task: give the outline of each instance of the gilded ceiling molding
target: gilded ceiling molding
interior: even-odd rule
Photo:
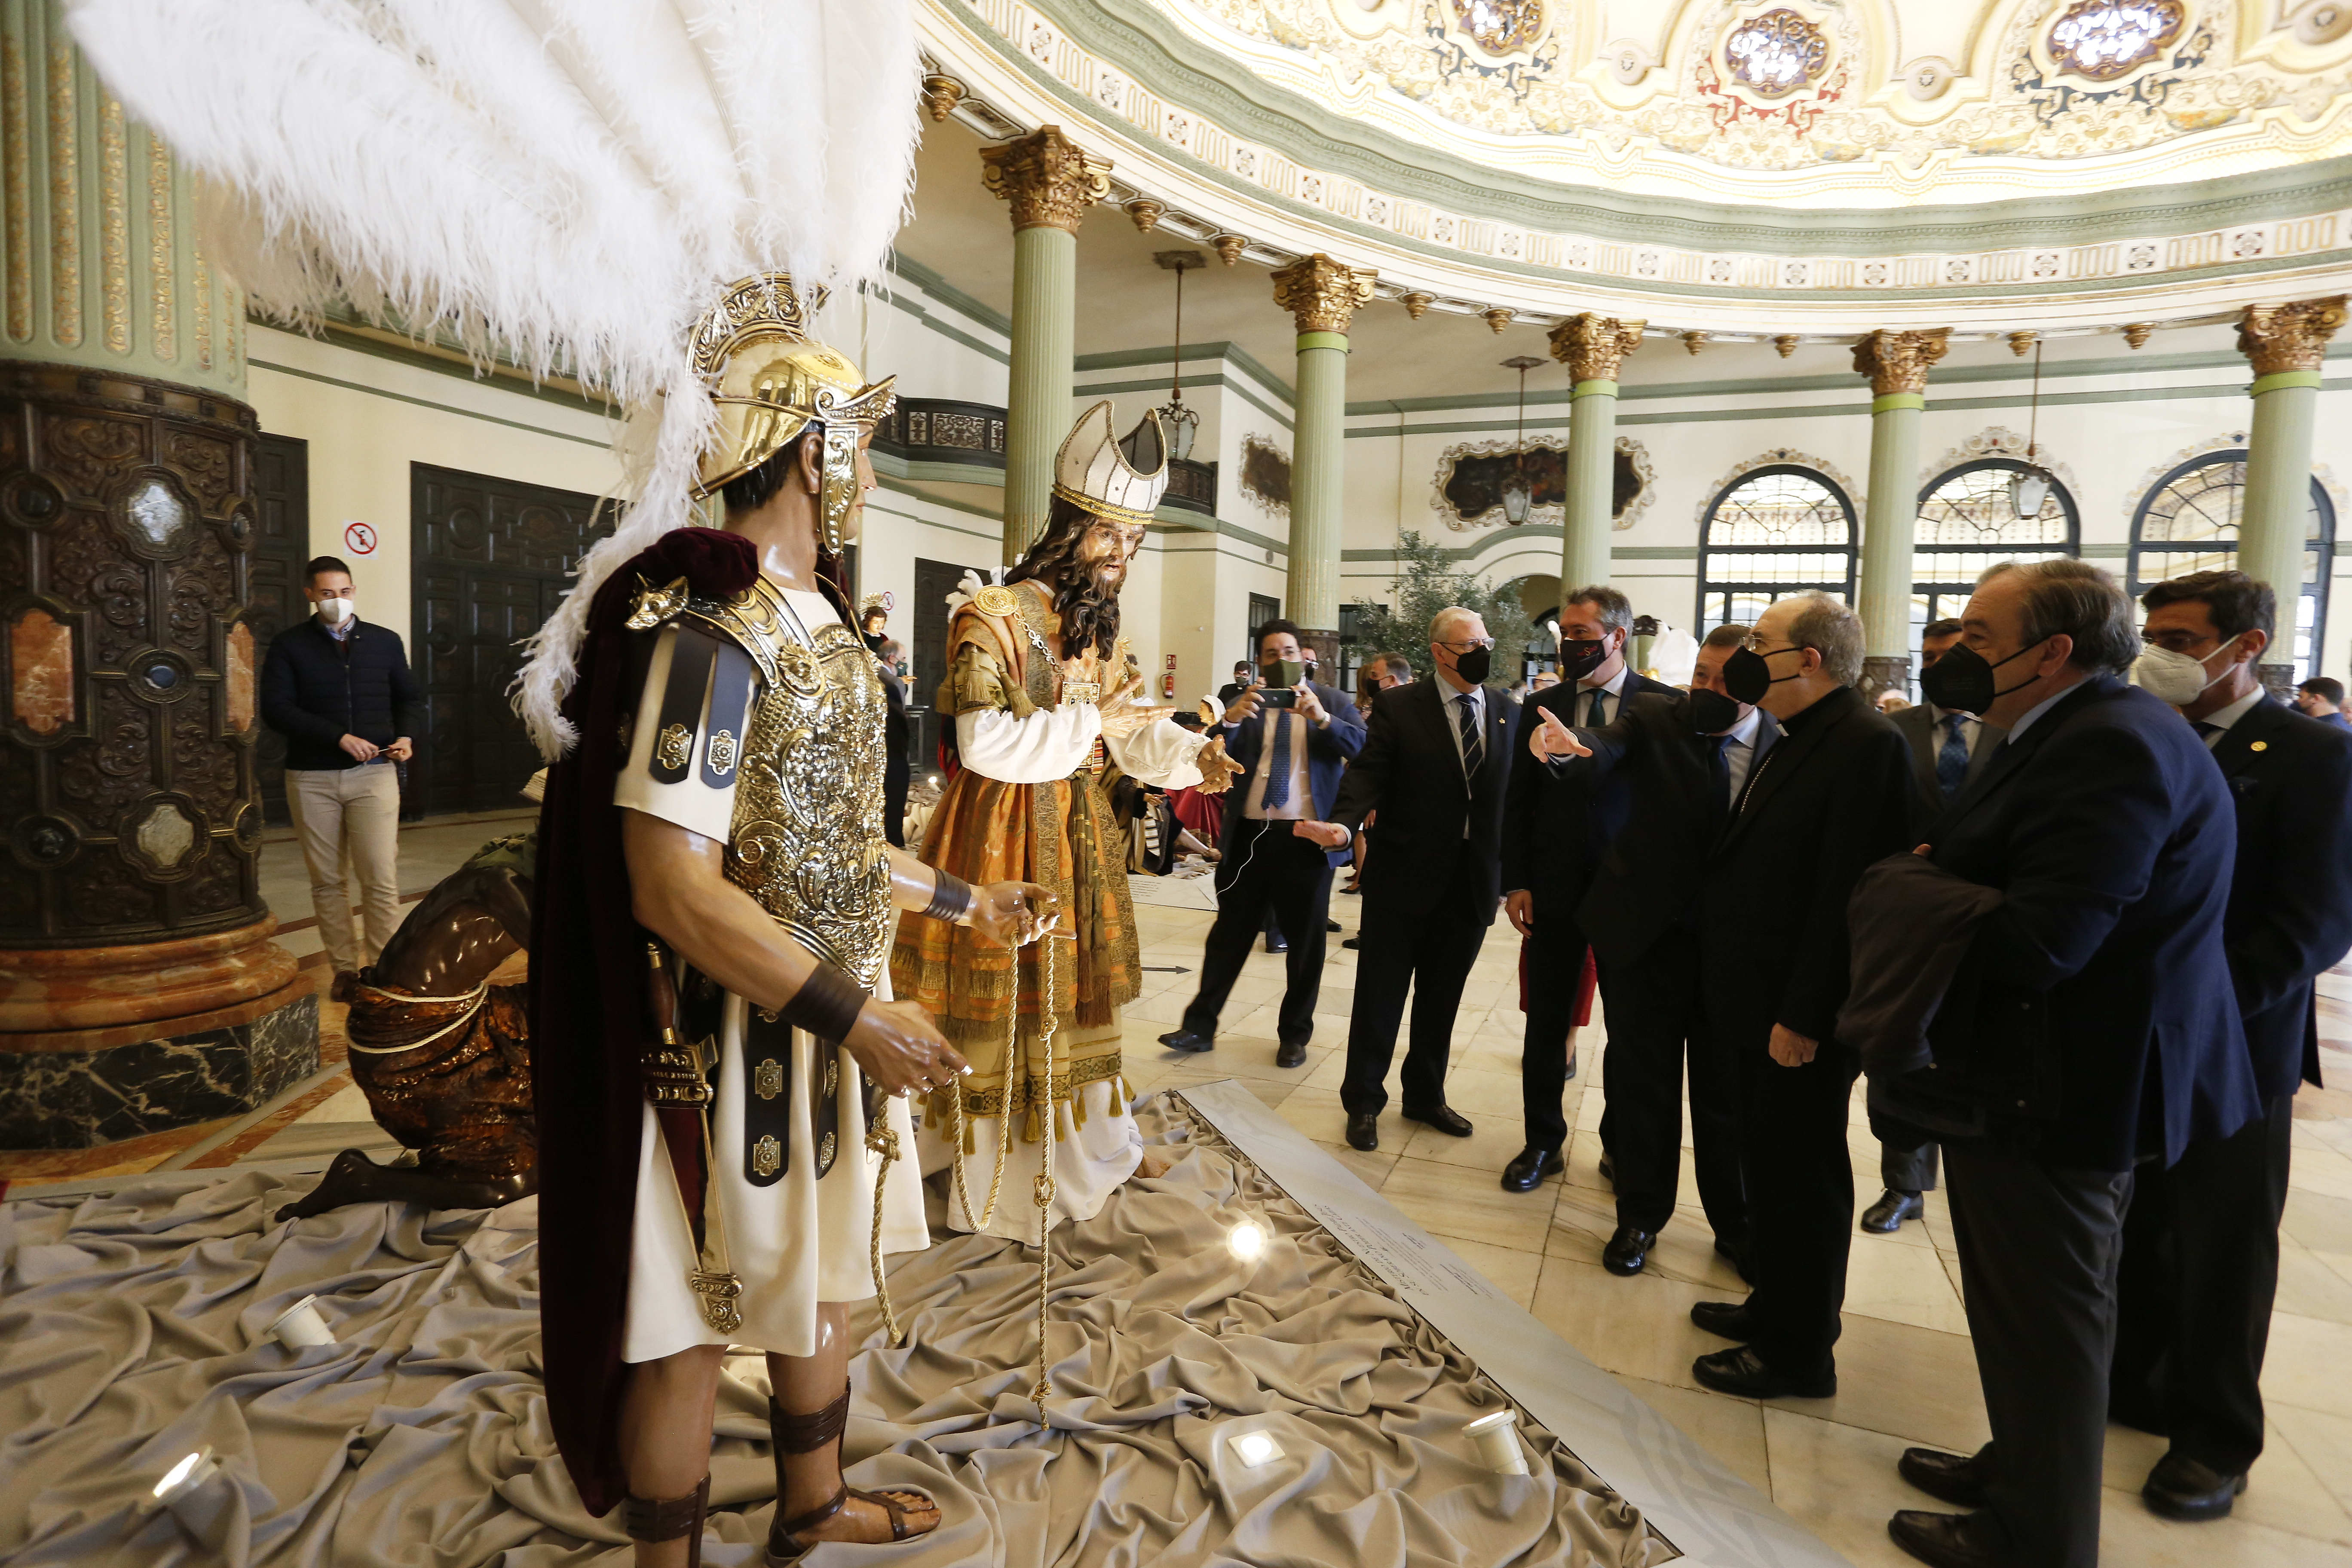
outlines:
[[[175,311],[177,288],[173,216],[173,173],[170,153],[163,138],[151,131],[145,133],[148,155],[149,284],[152,308],[151,349],[157,359],[169,363],[178,359],[178,333]]]
[[[1552,358],[1569,366],[1571,383],[1617,380],[1623,357],[1642,345],[1646,323],[1641,320],[1623,321],[1586,312],[1570,318],[1553,329],[1548,336]]]
[[[1349,266],[1317,253],[1299,259],[1271,273],[1275,302],[1293,314],[1297,332],[1348,333],[1354,311],[1370,300],[1377,275],[1370,269]]]
[[[1929,368],[1947,354],[1949,334],[1948,328],[1924,331],[1879,330],[1865,336],[1853,348],[1854,372],[1869,378],[1874,397],[1903,394],[1924,395]]]
[[[1765,468],[1786,467],[1810,470],[1831,481],[1843,495],[1852,507],[1855,542],[1859,543],[1861,521],[1866,511],[1865,493],[1845,473],[1826,460],[1797,448],[1773,447],[1733,465],[1703,491],[1693,516],[1697,539],[1706,540],[1705,531],[1717,500],[1742,479]]]
[[[2108,209],[2046,195],[2060,178],[2070,192],[2090,175],[2152,185],[2204,175],[2216,166],[2192,137],[2149,146],[2132,163],[2083,163],[2099,150],[2071,109],[2066,159],[1984,155],[2009,184],[1956,183],[1949,155],[1904,162],[1856,143],[1814,171],[1832,183],[1782,190],[1773,171],[1723,171],[1728,184],[1685,159],[1662,194],[1595,206],[1567,180],[1627,188],[1605,170],[1543,166],[1548,147],[1611,148],[1612,169],[1633,171],[1648,153],[1599,119],[1561,123],[1533,142],[1480,134],[1449,142],[1510,163],[1488,167],[1443,149],[1406,161],[1380,155],[1366,138],[1402,132],[1372,110],[1394,96],[1368,78],[1334,91],[1318,66],[1321,98],[1276,109],[1225,86],[1236,71],[1307,56],[1261,41],[1245,55],[1207,44],[1200,0],[918,0],[931,68],[970,86],[955,117],[992,137],[1050,122],[1120,165],[1120,201],[1146,195],[1167,205],[1160,228],[1201,244],[1247,235],[1251,255],[1275,262],[1318,251],[1379,268],[1388,297],[1426,296],[1424,308],[1465,314],[1507,305],[1526,320],[1591,312],[1647,319],[1661,330],[1843,335],[1885,327],[1948,326],[1973,331],[2212,319],[2261,299],[2328,289],[2352,262],[2352,206],[2345,183],[2287,165],[2352,153],[2352,80],[2307,127],[2260,92],[2229,111],[2250,142],[2232,143],[2228,184],[2146,192],[2149,202],[2179,209],[2179,227],[2126,228]],[[1192,76],[1206,108],[1171,102],[1101,49],[1135,33],[1139,17]],[[1770,196],[1832,198],[1866,174],[1866,200],[1893,206],[1831,211],[1791,232],[1746,221]],[[1966,226],[1904,208],[1948,191],[1987,204]],[[1616,223],[1613,235],[1541,226],[1548,205],[1564,225]],[[2167,89],[2166,114],[2204,101],[2182,89]],[[2345,204],[2278,216],[2284,199]],[[1462,208],[1490,195],[1511,198],[1486,215]],[[2147,67],[2111,91],[2143,92]],[[1266,6],[1305,12],[1306,0],[1262,0]],[[1714,130],[1695,125],[1691,135],[1712,147]],[[2023,236],[2074,235],[2069,245]],[[1268,67],[1261,80],[1293,86]],[[1783,102],[1815,102],[1811,88]]]
[[[194,363],[199,371],[210,372],[214,364],[214,283],[211,269],[200,245],[194,251],[192,289],[194,314]]]
[[[2257,376],[2294,371],[2318,372],[2328,343],[2347,318],[2347,296],[2339,294],[2330,298],[2304,300],[2275,306],[2248,306],[2240,319],[2237,348],[2247,356]]]
[[[1088,207],[1107,196],[1111,162],[1081,147],[1064,134],[1058,126],[1048,124],[1029,135],[1002,145],[981,149],[983,184],[992,194],[1010,203],[1014,230],[1049,226],[1075,234]]]
[[[29,147],[31,129],[25,61],[19,37],[12,32],[0,36],[0,184],[5,185],[5,331],[10,341],[26,343],[32,338],[30,164]]]
[[[101,99],[99,114],[100,186],[100,279],[105,347],[116,353],[128,353],[131,349],[127,132],[125,116],[120,101],[110,94]]]
[[[47,73],[48,126],[49,206],[47,220],[51,241],[51,339],[62,347],[79,346],[83,339],[81,270],[82,234],[79,163],[79,105],[77,58],[69,37],[60,29],[49,45]]]
[[[1965,465],[1992,458],[2025,460],[2029,442],[2025,435],[1994,425],[1967,438],[1921,471],[1918,483],[1922,489]],[[2083,491],[2073,470],[2065,462],[2053,457],[2048,446],[2036,443],[2032,461],[2051,472],[2079,505]]]

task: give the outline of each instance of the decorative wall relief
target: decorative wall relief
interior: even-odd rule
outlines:
[[[1693,519],[1699,539],[1706,540],[1707,524],[1717,500],[1746,476],[1760,469],[1776,467],[1796,467],[1812,470],[1832,482],[1851,504],[1856,522],[1866,511],[1864,490],[1838,467],[1814,455],[1794,448],[1771,448],[1737,463],[1702,491]]]
[[[1989,426],[1954,447],[1920,472],[1919,482],[1923,488],[1937,478],[1965,465],[1993,457],[2025,460],[2029,441],[2024,435],[2000,426]],[[2084,492],[2071,467],[2053,454],[2047,444],[2036,443],[2032,461],[2049,470],[2069,495],[2080,498]]]
[[[1244,496],[1271,516],[1287,519],[1292,497],[1292,468],[1290,456],[1264,437],[1247,435],[1242,443],[1240,487]]]
[[[1522,448],[1511,442],[1491,441],[1452,445],[1442,453],[1433,478],[1433,506],[1450,528],[1464,531],[1506,522],[1502,497],[1503,487],[1519,468]],[[1620,435],[1615,441],[1612,492],[1612,531],[1630,529],[1647,509],[1654,493],[1654,473],[1645,447],[1631,437]],[[1524,466],[1532,493],[1528,522],[1558,526],[1564,521],[1566,447],[1557,439],[1537,439],[1524,445]]]

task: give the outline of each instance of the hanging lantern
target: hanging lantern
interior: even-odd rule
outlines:
[[[1500,493],[1506,523],[1512,526],[1523,525],[1528,519],[1531,500],[1531,490],[1522,460],[1505,482]]]
[[[2039,516],[2050,494],[2054,478],[2048,470],[2036,465],[2014,473],[2010,485],[2010,496],[2015,516],[2021,520],[2030,520]]]
[[[1198,432],[1199,416],[1192,408],[1183,403],[1180,395],[1156,409],[1168,447],[1168,456],[1176,460],[1188,460]]]
[[[1524,416],[1525,380],[1528,370],[1543,364],[1542,359],[1522,355],[1502,362],[1506,368],[1514,368],[1518,374],[1517,433],[1515,437],[1513,470],[1503,485],[1500,497],[1507,526],[1525,525],[1531,510],[1532,483],[1528,474],[1524,444]]]
[[[1206,265],[1206,258],[1197,251],[1171,251],[1155,253],[1154,260],[1160,268],[1175,272],[1174,327],[1171,335],[1171,400],[1156,409],[1170,458],[1175,460],[1188,460],[1199,430],[1199,414],[1183,403],[1181,388],[1181,295],[1183,272]]]

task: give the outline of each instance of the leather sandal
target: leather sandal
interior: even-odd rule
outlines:
[[[647,1500],[632,1494],[625,1497],[624,1529],[630,1540],[648,1543],[665,1542],[683,1537],[688,1538],[687,1568],[700,1568],[703,1529],[711,1481],[707,1474],[693,1491],[669,1500]]]
[[[892,1542],[902,1542],[930,1531],[909,1529],[907,1517],[909,1508],[928,1508],[940,1512],[936,1500],[917,1489],[892,1489],[878,1493],[852,1489],[844,1483],[828,1503],[789,1519],[779,1516],[772,1526],[767,1546],[768,1563],[779,1567],[796,1563],[820,1542],[802,1539],[803,1534],[834,1518],[855,1499],[881,1508],[890,1521]],[[841,1396],[820,1411],[803,1414],[786,1412],[771,1397],[769,1413],[775,1464],[779,1509],[786,1490],[785,1457],[814,1452],[837,1441],[845,1432],[851,1394],[846,1384]]]

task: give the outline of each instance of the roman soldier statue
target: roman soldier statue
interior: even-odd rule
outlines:
[[[885,692],[839,585],[839,559],[874,481],[865,448],[894,394],[808,336],[790,279],[774,273],[737,283],[695,330],[695,369],[715,391],[716,424],[696,489],[721,503],[723,526],[674,529],[596,584],[564,713],[580,740],[551,772],[542,810],[530,994],[541,1153],[542,1313],[550,1410],[566,1465],[592,1510],[625,1496],[639,1564],[698,1562],[714,1396],[729,1346],[766,1351],[779,1495],[771,1560],[792,1560],[817,1542],[902,1541],[937,1527],[940,1511],[920,1491],[856,1492],[843,1483],[838,1448],[848,1408],[846,1304],[883,1294],[880,1254],[928,1245],[923,1208],[903,1096],[950,1085],[966,1065],[919,1006],[891,1000],[886,955],[899,910],[1000,954],[1052,919],[1046,891],[1010,879],[979,889],[887,847],[881,817]]]
[[[973,1070],[927,1100],[922,1137],[926,1170],[958,1161],[950,1226],[1026,1240],[1062,1217],[1090,1218],[1145,1156],[1121,1077],[1121,1009],[1139,993],[1139,943],[1126,873],[1127,837],[1112,820],[1102,782],[1109,767],[1147,783],[1223,791],[1235,773],[1221,744],[1134,703],[1143,679],[1119,625],[1119,591],[1168,479],[1165,447],[1155,414],[1119,440],[1107,401],[1085,412],[1060,449],[1047,527],[1019,564],[951,609],[948,671],[936,697],[960,763],[933,813],[921,851],[923,862],[964,879],[1030,881],[1054,891],[1063,914],[1054,940],[1016,950],[933,918],[902,919],[891,963],[897,994],[919,1002]]]

